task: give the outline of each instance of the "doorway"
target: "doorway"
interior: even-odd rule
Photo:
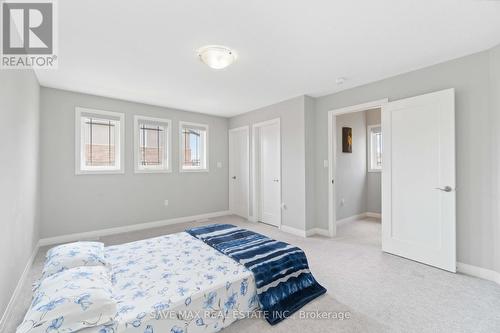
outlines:
[[[368,245],[381,249],[381,200],[382,142],[381,119],[381,108],[372,109],[341,114],[334,117],[334,135],[336,148],[334,157],[335,173],[335,188],[336,200],[333,204],[336,212],[335,219],[337,230],[337,236],[352,243]]]
[[[336,182],[336,163],[339,146],[339,135],[336,124],[337,124],[336,117],[342,115],[351,114],[359,112],[364,112],[371,109],[381,109],[384,104],[388,103],[388,98],[334,110],[328,112],[328,173],[329,177],[328,196],[328,210],[329,232],[330,236],[333,237],[337,235],[337,211],[335,203],[337,203]]]
[[[253,144],[253,206],[253,211],[257,221],[278,227],[281,227],[281,147],[280,118],[254,124],[252,128]]]
[[[248,220],[250,207],[249,200],[249,126],[245,126],[229,130],[229,209],[231,213],[242,217]]]
[[[329,185],[328,198],[329,234],[334,237],[337,233],[337,197],[336,158],[338,153],[336,129],[336,116],[381,107],[381,132],[384,136],[382,162],[382,214],[381,218],[382,251],[450,271],[456,272],[456,237],[455,148],[455,93],[453,88],[445,90],[391,102],[386,99],[335,110],[328,111],[328,153]]]

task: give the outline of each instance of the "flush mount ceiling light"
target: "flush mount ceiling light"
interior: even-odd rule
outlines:
[[[237,55],[235,51],[225,46],[217,45],[209,45],[198,49],[198,55],[201,61],[211,68],[216,69],[222,69],[227,67],[233,63],[237,59]]]

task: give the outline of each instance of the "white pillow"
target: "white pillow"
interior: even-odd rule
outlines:
[[[26,333],[74,332],[84,328],[97,326],[113,322],[117,309],[116,303],[112,296],[112,288],[110,272],[106,267],[98,266],[78,267],[65,270],[48,277],[42,281],[34,295],[32,303],[23,321],[15,333]]]
[[[50,249],[47,253],[43,271],[42,274],[42,279],[67,269],[83,266],[105,266],[106,262],[104,256],[104,244],[100,242],[74,242],[76,243],[63,244]]]

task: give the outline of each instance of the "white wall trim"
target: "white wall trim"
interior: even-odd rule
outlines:
[[[366,212],[365,215],[365,217],[368,217],[381,219],[382,216],[381,213],[370,212]]]
[[[231,215],[231,211],[225,210],[227,211],[221,211],[197,215],[188,216],[150,222],[130,225],[126,226],[103,229],[88,232],[76,233],[40,239],[39,244],[41,246],[50,245],[87,239],[93,239],[104,236],[117,234],[165,226],[175,224],[202,220],[227,215]]]
[[[336,226],[339,226],[347,223],[367,217],[366,213],[362,213],[360,214],[354,215],[341,219],[334,221],[336,222]]]
[[[301,237],[307,237],[307,232],[304,230],[284,225],[281,225],[280,228],[281,231],[291,234]]]
[[[329,237],[330,235],[329,230],[327,229],[317,228],[313,228],[306,231],[306,235],[307,237],[315,235],[319,235]]]
[[[483,279],[491,281],[500,284],[500,273],[495,271],[479,267],[459,262],[457,262],[457,271],[464,274]]]
[[[284,225],[282,225],[280,229],[284,232],[295,235],[301,237],[309,237],[315,235],[320,235],[324,236],[329,237],[329,231],[326,229],[318,228],[314,228],[307,230],[303,230],[296,228]]]
[[[336,225],[338,226],[357,220],[369,217],[370,218],[381,218],[381,213],[365,212],[364,213],[358,214],[341,219],[337,220],[336,221]]]
[[[235,127],[237,128],[231,128],[227,130],[230,132],[249,130],[249,125],[243,125],[245,126]]]
[[[40,247],[40,241],[38,241],[35,246],[29,259],[28,260],[15,288],[0,321],[0,332],[3,332],[6,323],[10,318],[15,304],[17,304],[17,300],[23,285],[26,280],[27,279],[35,258],[37,254]]]
[[[382,99],[368,102],[360,104],[332,110],[328,111],[328,186],[328,228],[330,237],[334,237],[336,234],[336,223],[335,218],[336,214],[335,205],[336,200],[335,185],[335,171],[336,163],[335,165],[336,151],[336,133],[335,129],[336,125],[336,116],[338,115],[356,112],[359,112],[381,107],[390,101],[387,97]]]

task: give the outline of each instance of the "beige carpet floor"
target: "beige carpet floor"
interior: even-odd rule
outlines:
[[[228,333],[263,332],[409,332],[500,332],[500,286],[495,283],[459,274],[454,274],[398,257],[382,253],[380,248],[380,223],[373,219],[358,220],[339,226],[337,237],[333,239],[317,236],[303,238],[285,233],[273,227],[262,224],[250,223],[236,216],[225,216],[202,222],[187,223],[100,238],[107,245],[118,244],[181,231],[194,225],[216,223],[233,223],[300,247],[306,252],[313,273],[318,281],[328,289],[328,293],[307,305],[305,311],[350,312],[350,319],[309,319],[291,318],[275,326],[270,326],[262,319],[244,319],[223,330]],[[21,321],[30,303],[31,295],[31,282],[39,277],[48,246],[40,249],[18,302],[4,332],[11,333]]]

